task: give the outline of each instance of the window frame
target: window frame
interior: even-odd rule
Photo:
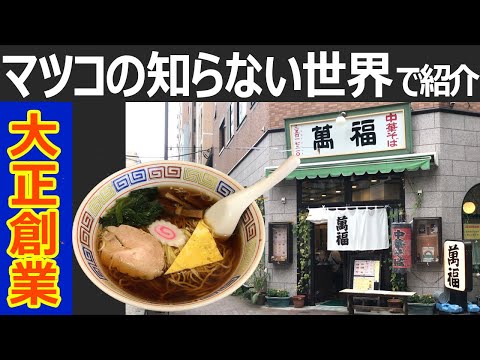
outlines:
[[[243,124],[247,116],[248,106],[248,102],[237,102],[237,129]],[[244,113],[242,115],[241,113],[241,109],[244,109]]]
[[[219,128],[219,155],[222,153],[227,143],[226,140],[226,118],[224,117],[220,123]]]
[[[228,119],[228,130],[227,139],[228,137],[227,146],[233,138],[235,134],[235,109],[234,102],[233,102],[229,104],[229,105],[227,113]]]
[[[388,176],[401,180],[399,199],[381,200],[352,201],[352,184],[351,177],[346,177],[342,176],[323,179],[318,178],[312,179],[297,180],[298,182],[298,198],[299,208],[318,207],[322,206],[329,207],[342,207],[349,206],[347,207],[360,206],[383,206],[393,204],[402,204],[403,209],[405,206],[405,177],[403,173],[390,173],[388,174],[380,174],[370,175],[354,176],[354,182],[365,179],[373,178],[383,179],[388,178]],[[344,201],[327,203],[313,202],[303,202],[303,185],[304,181],[320,181],[328,179],[337,179],[337,181],[342,182],[343,180],[343,185],[342,192],[344,197]]]

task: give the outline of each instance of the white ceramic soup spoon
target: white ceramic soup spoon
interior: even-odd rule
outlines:
[[[250,204],[281,181],[300,165],[300,158],[294,155],[292,155],[275,170],[272,174],[249,187],[226,197],[220,200],[206,210],[203,220],[211,229],[214,237],[220,241],[228,239],[234,231],[243,213]]]

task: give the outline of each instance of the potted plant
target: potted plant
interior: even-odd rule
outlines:
[[[405,279],[405,275],[400,273],[396,273],[392,271],[390,279],[392,291],[407,291],[406,281]],[[387,300],[388,307],[391,313],[399,313],[403,311],[403,300],[396,298],[392,298]]]
[[[266,297],[267,285],[269,275],[266,268],[263,268],[263,266],[258,266],[252,276],[252,283],[254,291],[251,300],[253,304],[260,305],[264,305],[266,301]]]
[[[435,300],[431,294],[421,295],[416,294],[408,298],[408,306],[410,315],[433,315],[435,308]]]
[[[293,228],[293,232],[297,239],[298,261],[297,290],[297,295],[301,297],[297,300],[293,299],[294,303],[297,302],[299,307],[303,300],[304,305],[307,296],[303,294],[309,294],[311,285],[311,279],[310,275],[311,267],[310,253],[311,233],[311,222],[307,221],[308,211],[304,211],[298,214],[298,222]]]
[[[387,302],[389,310],[392,313],[399,313],[403,312],[403,300],[396,298],[389,298],[391,299],[387,299]]]
[[[290,296],[288,291],[286,290],[273,289],[269,289],[268,288],[266,297],[267,305],[273,307],[288,307],[290,304]]]
[[[292,298],[293,304],[295,308],[300,308],[304,307],[305,303],[305,299],[306,295],[302,294],[298,294],[300,295],[296,295],[292,296]]]

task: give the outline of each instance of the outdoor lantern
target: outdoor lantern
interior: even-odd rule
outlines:
[[[340,124],[346,123],[346,116],[347,116],[346,112],[342,112],[338,115],[340,116],[337,116],[336,121],[339,125]]]
[[[471,214],[475,212],[476,208],[475,204],[472,202],[465,202],[463,205],[463,209],[464,213],[469,214]]]

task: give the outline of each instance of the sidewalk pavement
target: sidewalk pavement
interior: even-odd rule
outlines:
[[[341,306],[328,306],[322,305],[310,306],[306,306],[302,308],[295,308],[291,306],[287,308],[274,308],[266,306],[253,305],[250,301],[240,296],[229,296],[212,304],[188,311],[172,312],[158,312],[134,308],[127,306],[126,315],[348,315],[347,307]],[[388,311],[376,312],[356,312],[356,314],[365,314],[392,315]]]
[[[250,301],[240,296],[228,296],[212,304],[188,311],[172,312],[168,313],[168,315],[344,315],[348,314],[346,307],[339,306],[331,307],[331,310],[322,310],[316,306],[306,306],[302,308],[295,308],[292,306],[285,308],[274,308],[266,306],[260,306],[252,304]],[[146,315],[163,315],[166,313],[161,313],[146,311]]]

